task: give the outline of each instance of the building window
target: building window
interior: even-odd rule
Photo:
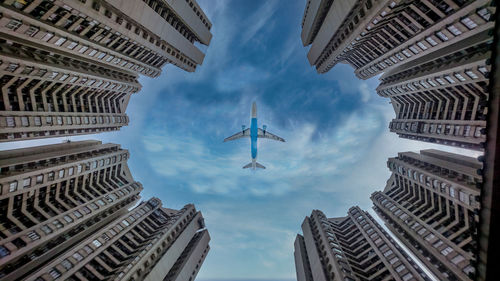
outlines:
[[[86,254],[90,254],[94,251],[87,245],[85,245],[83,249],[88,253]]]
[[[445,257],[446,256],[454,251],[453,250],[452,248],[448,246],[449,247],[447,247],[441,251],[441,255],[442,253]]]
[[[465,25],[467,28],[472,30],[473,29],[478,26],[473,20],[468,17],[466,17],[461,19],[461,23]]]
[[[52,233],[52,229],[46,225],[43,225],[41,228],[41,229],[44,233],[48,234]]]
[[[61,46],[66,40],[67,39],[62,37],[58,39],[54,44],[57,46]]]
[[[418,42],[417,45],[423,50],[424,50],[428,49],[426,45],[425,47],[425,44],[421,42]]]
[[[435,79],[439,84],[443,85],[447,84],[443,81],[445,80],[440,79],[442,78],[436,77]]]
[[[45,176],[41,175],[38,175],[36,178],[36,183],[39,184],[43,183],[43,177]]]
[[[434,239],[435,237],[435,235],[431,233],[432,234],[427,235],[425,238],[425,240],[430,241]]]
[[[98,1],[94,1],[92,5],[92,8],[97,11],[99,11],[101,6],[99,2]]]
[[[9,192],[12,192],[17,191],[17,187],[18,183],[17,181],[14,181],[10,183],[9,186]]]
[[[463,81],[467,81],[466,80],[460,73],[455,73],[454,76],[459,80],[463,82]]]
[[[47,42],[55,35],[52,33],[48,32],[48,34],[47,32],[41,40],[45,42]]]
[[[471,78],[472,79],[477,79],[479,78],[475,73],[470,70],[466,70],[465,73],[465,74]]]
[[[433,244],[434,249],[435,248],[438,248],[445,243],[442,242],[444,241],[439,240]]]
[[[396,269],[397,272],[399,272],[403,271],[406,267],[405,266],[401,264],[402,265],[399,265]]]
[[[78,51],[79,53],[83,53],[87,50],[88,50],[89,47],[87,46],[82,46]]]
[[[14,31],[18,29],[22,24],[22,22],[18,20],[14,19],[10,20],[9,22],[5,27]]]
[[[448,26],[447,28],[450,32],[456,36],[461,35],[459,34],[463,34],[462,33],[458,28],[453,25]]]
[[[481,17],[486,21],[489,21],[491,17],[491,13],[489,12],[487,8],[484,8],[479,10],[478,9],[477,14]]]
[[[64,259],[61,263],[62,266],[67,270],[71,269],[73,266],[71,262],[67,259]]]
[[[80,218],[83,216],[78,210],[74,210],[76,211],[73,211],[73,215],[75,215],[75,217]]]
[[[452,186],[451,188],[450,186],[449,191],[450,196],[454,198],[455,196],[455,190]]]
[[[56,228],[60,229],[61,227],[62,229],[63,225],[60,221],[56,219],[56,220],[53,221],[53,225],[57,227]]]
[[[91,213],[90,209],[87,207],[83,207],[81,210],[86,214],[87,214]]]
[[[31,184],[31,178],[25,178],[23,181],[23,187],[25,188],[30,186]]]
[[[38,28],[34,26],[30,26],[25,32],[25,35],[27,35],[31,37],[33,37],[37,32],[38,34],[39,29]]]
[[[95,239],[97,240],[93,240],[93,244],[98,248],[103,245],[102,244],[99,240]]]
[[[458,255],[456,256],[451,260],[453,264],[454,263],[456,265],[465,260],[465,259],[462,255]]]
[[[29,231],[27,235],[32,241],[40,239],[40,236],[34,231]]]
[[[475,268],[473,266],[469,265],[462,270],[462,271],[467,274],[470,275],[470,274],[474,275],[475,271]]]
[[[455,80],[450,77],[452,76],[446,75],[444,77],[450,84],[455,83],[457,82]]]
[[[67,79],[69,76],[68,74],[63,74],[59,79],[59,81],[63,81]]]
[[[438,43],[431,37],[426,37],[426,38],[425,40],[433,46],[436,46]]]
[[[5,70],[11,72],[13,72],[19,68],[19,65],[14,63],[9,63],[9,64],[6,68]]]
[[[436,33],[437,38],[438,37],[443,41],[447,41],[450,39],[442,32],[440,31]]]
[[[78,45],[78,43],[73,41],[73,42],[70,43],[67,47],[67,48],[72,50],[73,49]]]
[[[72,257],[78,261],[84,260],[83,259],[83,258],[79,253],[75,253],[71,256],[74,256]]]

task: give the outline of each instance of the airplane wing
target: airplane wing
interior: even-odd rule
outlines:
[[[225,141],[223,142],[230,141],[246,137],[250,137],[250,129],[248,128],[235,134],[223,140]]]
[[[259,128],[258,131],[258,137],[261,138],[266,138],[278,141],[284,142],[286,141],[282,138],[273,134],[268,131],[265,131]]]

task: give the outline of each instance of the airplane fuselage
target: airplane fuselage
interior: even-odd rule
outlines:
[[[252,118],[251,121],[250,133],[251,145],[251,153],[252,159],[256,159],[257,157],[257,139],[258,133],[257,118]]]
[[[251,155],[253,160],[257,158],[257,145],[258,133],[257,114],[257,110],[256,105],[254,102],[252,106],[251,123],[250,129],[251,149]]]

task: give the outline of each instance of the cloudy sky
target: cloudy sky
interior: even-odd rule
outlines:
[[[132,97],[127,110],[131,123],[119,132],[70,138],[74,140],[95,139],[120,144],[131,152],[130,167],[135,179],[144,185],[143,198],[159,197],[168,208],[180,208],[187,203],[193,203],[202,211],[211,236],[211,250],[198,276],[198,280],[294,280],[293,242],[303,219],[314,209],[321,209],[329,217],[344,216],[350,206],[356,205],[371,211],[370,193],[383,188],[390,175],[385,161],[401,151],[416,151],[427,148],[436,148],[449,151],[461,150],[401,139],[388,131],[388,124],[394,115],[391,105],[376,94],[377,78],[364,81],[356,79],[350,66],[338,65],[326,74],[319,74],[307,63],[307,50],[300,42],[301,22],[306,0],[288,1],[234,1],[198,0],[200,5],[212,21],[213,38],[209,48],[202,47],[207,53],[204,63],[195,73],[188,73],[171,66],[165,67],[162,76],[156,79],[142,78],[143,90]],[[241,130],[241,125],[249,125],[251,103],[257,101],[259,125],[266,124],[269,131],[287,139],[286,144],[264,140],[259,142],[259,160],[267,169],[254,172],[240,168],[250,161],[250,145],[247,139],[223,144],[222,139]],[[0,144],[1,149],[58,142],[62,139]]]

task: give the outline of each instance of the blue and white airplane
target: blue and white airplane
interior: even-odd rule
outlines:
[[[251,124],[250,128],[245,129],[245,125],[242,126],[242,131],[235,134],[225,139],[224,138],[224,142],[238,139],[243,138],[250,137],[251,141],[251,152],[252,162],[242,167],[244,168],[242,169],[251,168],[254,170],[257,168],[265,169],[264,166],[256,162],[257,154],[257,138],[266,138],[278,141],[285,142],[284,139],[271,133],[266,130],[267,126],[263,125],[262,129],[258,128],[257,121],[257,107],[255,101],[252,105],[251,116]]]

